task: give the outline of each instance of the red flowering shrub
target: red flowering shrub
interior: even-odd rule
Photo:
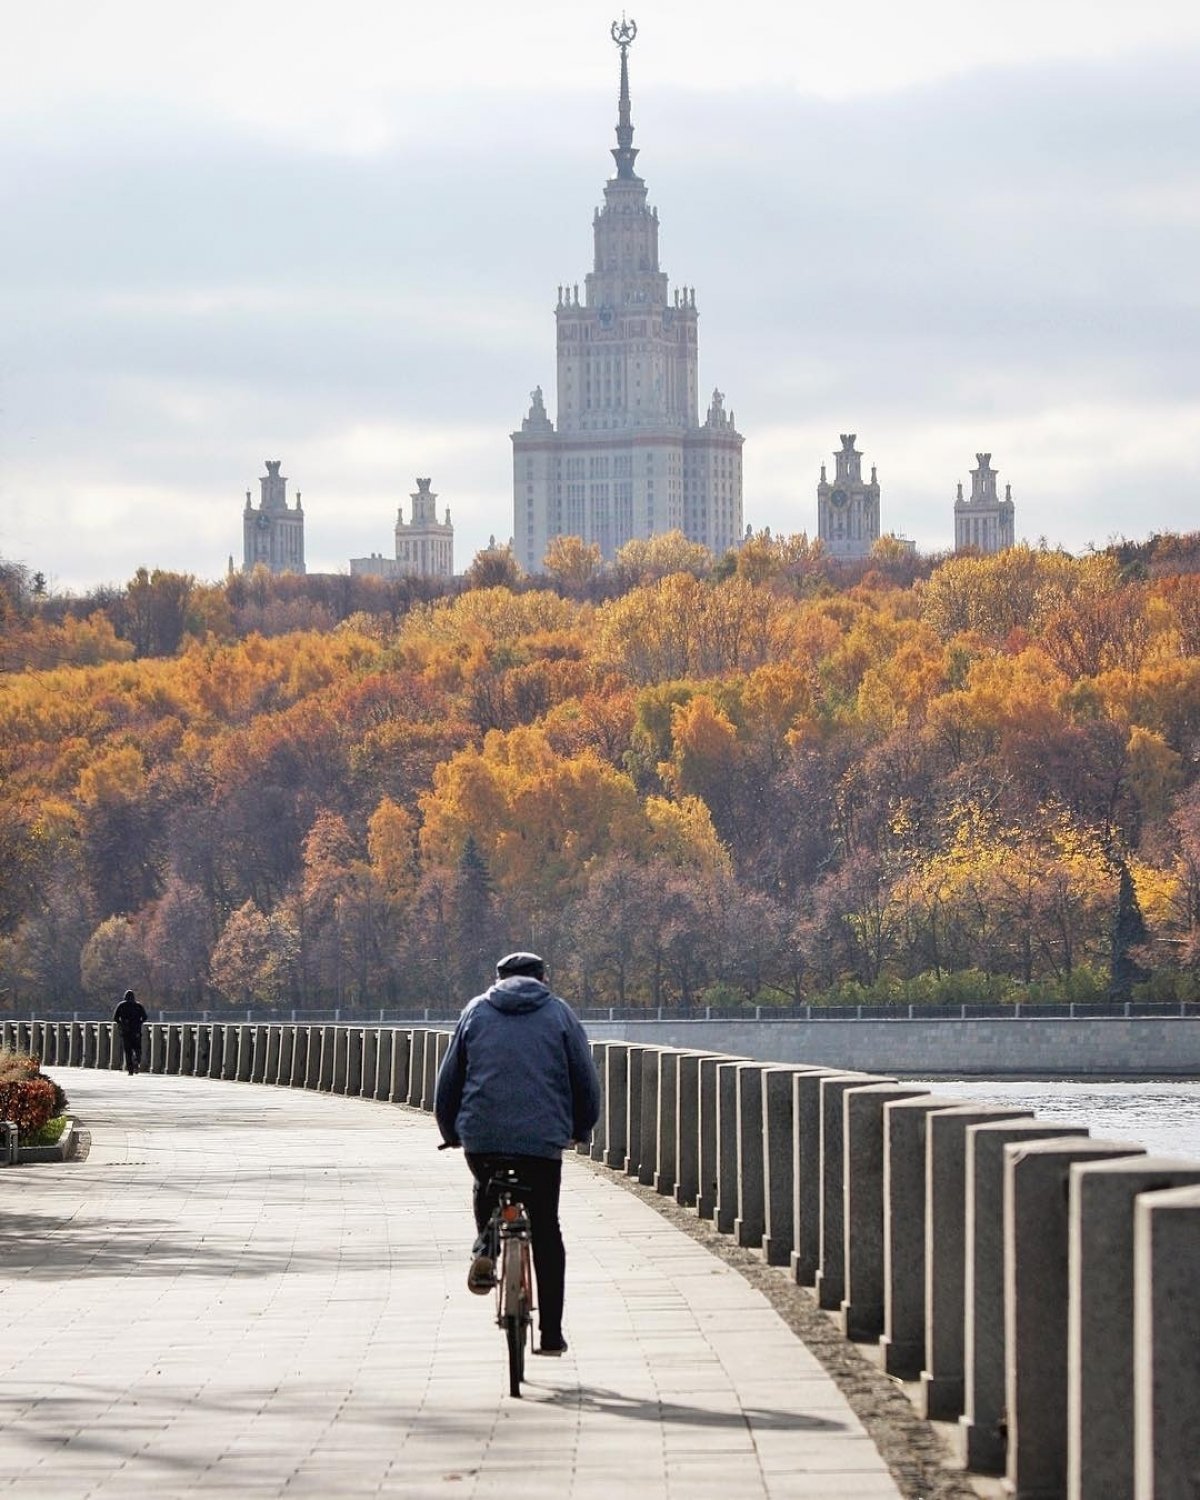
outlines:
[[[39,1060],[27,1054],[4,1049],[0,1049],[0,1085],[23,1080],[37,1076],[39,1071]]]
[[[65,1107],[67,1100],[61,1088],[52,1080],[39,1074],[39,1059],[23,1054],[0,1050],[0,1118],[17,1124],[21,1136],[25,1136],[39,1130]]]
[[[55,1114],[55,1086],[51,1080],[40,1076],[20,1082],[0,1084],[0,1118],[10,1120],[18,1126],[22,1137],[42,1128]]]

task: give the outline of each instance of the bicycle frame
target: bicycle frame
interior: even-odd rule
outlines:
[[[524,1374],[524,1360],[534,1308],[531,1257],[531,1225],[524,1205],[514,1194],[515,1183],[510,1179],[500,1187],[499,1200],[489,1223],[496,1252],[497,1280],[496,1323],[505,1332],[508,1349],[510,1394],[518,1398]]]

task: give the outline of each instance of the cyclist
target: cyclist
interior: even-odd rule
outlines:
[[[495,1269],[482,1236],[496,1199],[487,1189],[499,1162],[512,1162],[526,1191],[524,1199],[530,1221],[540,1327],[539,1355],[561,1355],[568,1348],[562,1333],[565,1256],[558,1215],[563,1148],[588,1136],[598,1119],[601,1088],[583,1027],[568,1005],[546,986],[544,962],[537,954],[516,951],[497,962],[497,982],[465,1007],[436,1078],[435,1117],[445,1144],[463,1147],[473,1178],[473,1210],[479,1233],[467,1282],[472,1292],[485,1293],[495,1285]]]

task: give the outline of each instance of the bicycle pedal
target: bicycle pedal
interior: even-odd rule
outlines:
[[[488,1255],[478,1255],[472,1262],[467,1278],[468,1290],[478,1295],[485,1295],[494,1289],[496,1285],[494,1261]]]

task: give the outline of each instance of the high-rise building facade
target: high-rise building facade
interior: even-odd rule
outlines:
[[[608,559],[627,541],[677,529],[721,555],[742,539],[742,439],[720,391],[714,391],[703,422],[699,421],[697,313],[694,288],[669,289],[667,274],[659,268],[658,210],[647,205],[647,187],[635,170],[627,53],[637,31],[634,22],[622,20],[611,28],[621,58],[615,175],[604,186],[604,206],[594,213],[594,268],[586,275],[582,300],[578,284],[559,287],[557,306],[557,425],[549,418],[540,386],[519,431],[512,434],[514,461],[514,539],[516,559],[527,571],[539,571],[551,538],[572,534],[597,544]]]
[[[977,467],[971,471],[971,496],[964,499],[962,482],[958,484],[954,512],[956,551],[972,549],[988,555],[1013,547],[1015,534],[1015,508],[1011,496],[1011,485],[1006,485],[1003,500],[997,494],[997,471],[991,469],[991,453],[976,453]]]
[[[437,494],[430,491],[431,479],[417,477],[418,490],[410,495],[412,506],[411,521],[404,521],[402,506],[398,507],[395,529],[395,557],[391,558],[378,554],[350,560],[351,574],[392,578],[410,576],[448,579],[453,576],[453,527],[448,506],[442,523],[437,520],[436,509]]]
[[[855,449],[856,434],[841,434],[841,451],[835,454],[835,476],[832,482],[827,479],[826,466],[822,464],[817,491],[818,507],[818,536],[832,557],[843,559],[866,558],[880,535],[880,489],[873,465],[869,482],[863,480],[861,469],[862,454]]]
[[[280,475],[281,460],[266,460],[267,475],[260,477],[261,498],[259,508],[252,505],[251,492],[247,490],[243,515],[244,551],[244,570],[248,572],[261,565],[273,573],[305,573],[304,544],[304,516],[298,491],[295,507],[289,507],[286,494],[287,478]]]

